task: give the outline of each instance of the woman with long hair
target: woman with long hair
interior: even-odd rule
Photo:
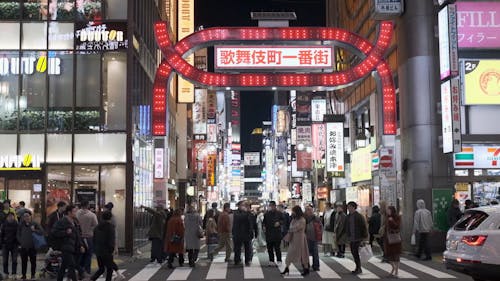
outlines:
[[[386,211],[386,215],[384,236],[384,240],[385,254],[388,261],[392,267],[389,277],[398,277],[398,272],[400,260],[400,256],[402,251],[402,245],[400,241],[389,239],[389,235],[400,235],[401,219],[394,206],[389,206]]]
[[[303,268],[302,276],[305,276],[309,274],[309,257],[308,246],[305,233],[306,223],[303,212],[300,206],[296,206],[292,208],[292,220],[287,234],[284,239],[289,241],[289,245],[288,252],[285,262],[286,267],[283,272],[281,272],[282,275],[289,274],[289,265],[294,262],[299,262],[302,264]]]
[[[172,269],[173,265],[172,264],[175,256],[178,255],[179,266],[183,266],[184,260],[184,241],[185,229],[183,221],[181,216],[183,211],[177,208],[173,213],[171,217],[168,221],[166,225],[165,237],[164,242],[164,252],[169,253],[168,262],[168,268]]]

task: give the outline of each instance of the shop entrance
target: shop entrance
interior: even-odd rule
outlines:
[[[17,172],[0,172],[0,200],[11,199],[11,206],[16,209],[20,206],[21,201],[25,202],[25,207],[32,212],[34,220],[40,223],[42,222],[42,201],[43,195],[42,191],[43,183],[43,173],[40,171]]]

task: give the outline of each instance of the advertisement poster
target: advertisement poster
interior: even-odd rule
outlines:
[[[487,105],[500,104],[500,60],[465,60],[463,64],[464,78],[464,89],[465,105]]]
[[[217,155],[214,151],[214,153],[209,153],[207,157],[207,185],[209,186],[213,186],[215,185],[216,171],[216,163]]]
[[[327,172],[344,172],[344,130],[343,123],[339,122],[334,123],[326,123],[326,164]],[[371,158],[370,160],[370,166],[371,164]]]
[[[455,196],[454,198],[458,200],[460,202],[460,206],[463,208],[465,204],[465,201],[469,199],[472,200],[473,200],[471,192],[471,187],[469,183],[456,183],[455,186]]]
[[[312,121],[315,122],[323,122],[323,117],[326,113],[326,100],[324,99],[313,99],[312,101],[311,99],[312,115]]]
[[[303,150],[311,146],[311,142],[312,130],[311,126],[297,126],[297,143],[298,149]]]
[[[312,186],[310,181],[304,181],[302,184],[302,197],[305,202],[312,202]]]
[[[500,24],[500,2],[496,1],[486,1],[482,2],[470,1],[456,1],[457,10],[458,48],[479,48],[496,49],[500,48],[500,37],[498,31]]]
[[[312,136],[313,160],[322,160],[326,152],[326,124],[321,123],[323,124],[313,124],[312,127]]]
[[[441,84],[441,97],[442,127],[443,149],[443,153],[448,153],[453,152],[453,140],[452,121],[451,98],[451,84],[449,80]]]
[[[433,199],[432,211],[434,223],[434,228],[441,231],[445,232],[449,230],[447,219],[447,211],[453,198],[454,194],[453,189],[432,189],[432,201]]]
[[[312,93],[308,92],[297,92],[296,101],[297,123],[298,124],[302,124],[306,123],[307,124],[311,122],[311,99]]]
[[[207,96],[207,118],[209,123],[215,123],[216,116],[217,110],[217,99],[216,92],[214,91],[208,91]]]
[[[372,168],[371,159],[371,154],[370,147],[363,147],[365,148],[360,148],[352,152],[351,161],[351,181],[356,182],[368,180],[371,180],[371,166]]]
[[[300,171],[311,171],[312,169],[312,153],[310,153],[304,150],[305,151],[297,151],[297,170]]]

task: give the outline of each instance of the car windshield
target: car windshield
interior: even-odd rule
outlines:
[[[464,231],[476,229],[488,216],[488,214],[482,211],[475,210],[473,211],[467,211],[461,219],[455,224],[454,229],[455,230],[460,231]]]

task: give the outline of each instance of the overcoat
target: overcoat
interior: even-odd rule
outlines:
[[[168,220],[164,243],[164,251],[168,253],[179,254],[184,254],[184,239],[185,231],[184,224],[180,215],[174,215]],[[181,241],[177,242],[172,241],[175,234],[181,237]]]
[[[306,226],[306,219],[302,217],[298,219],[292,219],[288,232],[291,237],[289,244],[288,252],[286,258],[286,264],[288,265],[292,263],[299,263],[299,262],[303,265],[307,265],[309,262],[309,256],[308,247],[305,230]]]
[[[184,218],[185,232],[185,241],[186,249],[190,250],[191,249],[200,249],[200,239],[198,235],[200,228],[201,230],[202,224],[202,219],[200,215],[195,212],[191,212],[186,214]]]

